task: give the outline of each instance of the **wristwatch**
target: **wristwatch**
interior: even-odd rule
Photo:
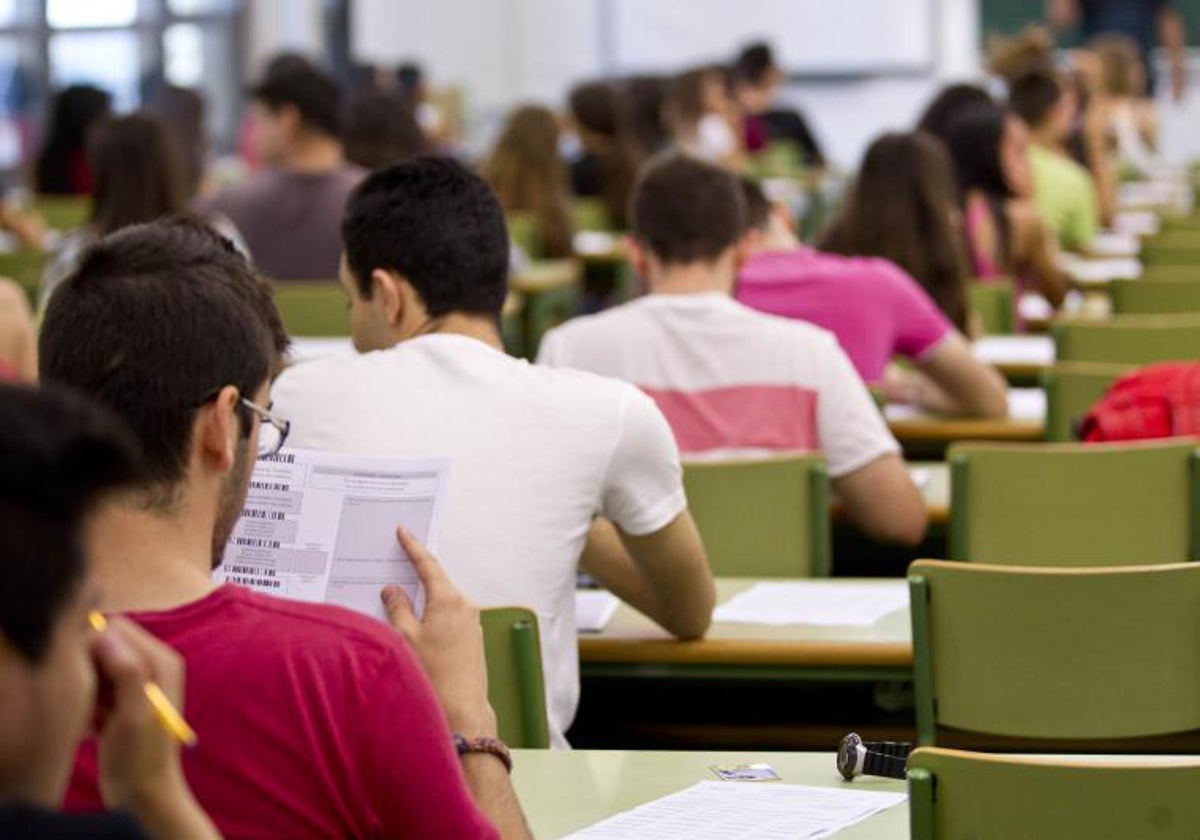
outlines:
[[[504,742],[497,738],[484,737],[469,739],[462,735],[455,733],[453,739],[456,751],[460,758],[470,754],[484,753],[492,755],[503,763],[508,773],[512,773],[513,765],[511,753],[509,748]]]

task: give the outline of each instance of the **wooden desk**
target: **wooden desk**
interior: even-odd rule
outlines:
[[[960,440],[1035,442],[1044,439],[1045,399],[1041,389],[1014,388],[1009,391],[1010,417],[1003,419],[969,419],[946,417],[929,414],[909,406],[887,405],[884,410],[890,430],[902,444],[947,444]]]
[[[512,291],[526,297],[544,293],[558,289],[571,287],[580,283],[582,275],[582,267],[579,261],[572,259],[542,260],[534,261],[520,270],[512,273],[509,286]]]
[[[766,763],[772,766],[785,783],[827,787],[851,786],[856,790],[896,793],[905,792],[905,781],[863,777],[848,784],[836,772],[834,753],[765,752],[761,753],[594,750],[514,750],[513,782],[533,832],[538,838],[559,838],[617,814],[692,786],[697,782],[717,779],[708,768],[713,764]],[[847,840],[888,840],[908,837],[908,808],[905,802],[855,825],[835,836]]]
[[[581,670],[587,675],[663,677],[775,678],[837,680],[905,679],[911,677],[912,651],[908,609],[898,610],[869,627],[779,626],[716,622],[703,640],[680,642],[632,608],[622,603],[605,631],[579,636]],[[718,604],[759,581],[742,578],[717,579]],[[908,585],[902,578],[886,581],[900,588]],[[855,580],[839,579],[830,583],[854,585]],[[879,579],[860,581],[864,583],[880,583]]]

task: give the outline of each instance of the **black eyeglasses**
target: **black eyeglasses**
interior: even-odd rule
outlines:
[[[277,418],[268,410],[243,397],[239,397],[239,405],[247,410],[260,420],[260,429],[256,453],[256,458],[268,457],[277,454],[283,446],[290,431],[290,421]],[[218,389],[195,405],[199,407],[213,401],[219,394],[221,389]]]

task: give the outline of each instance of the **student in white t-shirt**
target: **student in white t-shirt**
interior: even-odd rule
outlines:
[[[343,224],[345,251],[340,274],[349,300],[354,342],[361,355],[336,356],[292,366],[273,388],[274,406],[291,421],[291,442],[298,447],[402,457],[445,456],[454,460],[437,552],[455,584],[483,606],[524,605],[536,610],[540,624],[552,738],[561,747],[578,703],[579,688],[574,596],[577,569],[582,568],[617,595],[681,638],[700,637],[709,625],[716,592],[702,544],[686,506],[679,455],[666,421],[650,399],[628,384],[590,374],[537,367],[505,355],[497,328],[507,290],[508,238],[500,205],[483,180],[449,158],[426,157],[403,162],[370,175],[350,198]]]
[[[809,324],[759,313],[731,298],[737,270],[749,253],[755,232],[745,232],[745,199],[736,177],[701,160],[675,153],[655,159],[641,174],[632,199],[630,255],[635,269],[648,283],[650,295],[597,315],[575,319],[548,333],[541,346],[539,363],[587,370],[635,383],[660,405],[685,457],[817,450],[826,456],[833,487],[852,519],[869,535],[881,541],[915,544],[923,537],[927,519],[922,499],[907,473],[897,445],[858,374],[832,334]]]

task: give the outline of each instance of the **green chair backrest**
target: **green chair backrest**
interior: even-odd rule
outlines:
[[[286,281],[275,284],[275,300],[287,332],[293,336],[318,337],[337,337],[350,335],[350,324],[345,291],[338,281]]]
[[[967,283],[967,301],[969,310],[978,316],[986,334],[1010,334],[1014,332],[1015,324],[1014,287],[1010,280],[990,281],[976,281]]]
[[[1176,440],[1112,444],[953,444],[947,452],[951,475],[951,515],[948,555],[951,559],[1020,565],[1101,566],[1182,562],[1200,559],[1196,530],[1200,526],[1197,457],[1198,440]]]
[[[62,232],[66,232],[85,225],[90,219],[92,207],[91,199],[87,196],[69,196],[39,195],[34,198],[32,209],[40,215],[48,228]]]
[[[922,560],[908,567],[918,741],[922,746],[953,739],[953,732],[1017,739],[1027,748],[1082,741],[1119,749],[1119,741],[1200,731],[1200,563],[1084,569],[1058,567],[1032,568]]]
[[[507,607],[481,610],[487,668],[489,700],[497,716],[500,737],[510,746],[516,748],[546,748],[550,745],[541,652],[537,616],[528,608]]]
[[[1127,364],[1148,364],[1161,361],[1194,360],[1200,358],[1200,315],[1124,315],[1101,321],[1065,319],[1055,322],[1053,329],[1057,361],[1082,361]]]
[[[1193,281],[1181,281],[1136,279],[1138,280],[1115,280],[1110,283],[1109,290],[1112,300],[1112,312],[1117,315],[1176,314],[1183,313],[1200,313],[1200,283]],[[1200,347],[1195,353],[1200,358]]]
[[[1144,241],[1141,253],[1141,259],[1144,265],[1151,266],[1167,265],[1180,266],[1200,266],[1200,230],[1177,229],[1165,231]]]
[[[1200,281],[1200,266],[1159,265],[1161,266],[1144,266],[1141,280],[1157,282],[1162,281]]]
[[[1132,760],[1086,763],[1052,759],[991,755],[923,747],[913,752],[907,760],[912,840],[951,838],[1021,838],[1025,840],[1060,840],[1064,838],[1087,838],[1091,840],[1125,840],[1150,837],[1160,840],[1188,840],[1196,836],[1200,818],[1200,798],[1194,794],[1200,785],[1200,762],[1156,764]]]
[[[610,232],[614,230],[607,206],[601,199],[593,197],[578,197],[573,200],[572,212],[574,231],[585,231]]]
[[[813,455],[790,455],[758,459],[689,462],[684,464],[684,483],[690,508],[704,542],[712,570],[716,575],[767,578],[828,576],[831,562],[830,517],[827,474],[824,458]]]
[[[14,252],[0,253],[0,277],[8,277],[15,281],[25,292],[32,306],[36,307],[39,290],[44,271],[51,255],[46,252],[34,250],[19,250]]]
[[[750,156],[748,162],[748,169],[751,176],[759,178],[795,177],[802,174],[804,168],[802,162],[803,156],[799,145],[794,140],[773,140],[760,151]]]
[[[510,238],[514,243],[518,245],[529,259],[534,260],[540,259],[544,254],[544,249],[540,223],[532,213],[514,213],[508,215],[506,220]]]
[[[1075,432],[1079,419],[1102,397],[1117,378],[1135,369],[1136,365],[1121,365],[1079,362],[1063,362],[1044,370],[1041,377],[1046,396],[1047,407],[1045,433],[1046,440],[1050,442],[1069,442],[1077,439]]]
[[[1200,214],[1193,214],[1191,215],[1177,216],[1167,215],[1161,216],[1161,228],[1163,233],[1178,231],[1200,231]]]

